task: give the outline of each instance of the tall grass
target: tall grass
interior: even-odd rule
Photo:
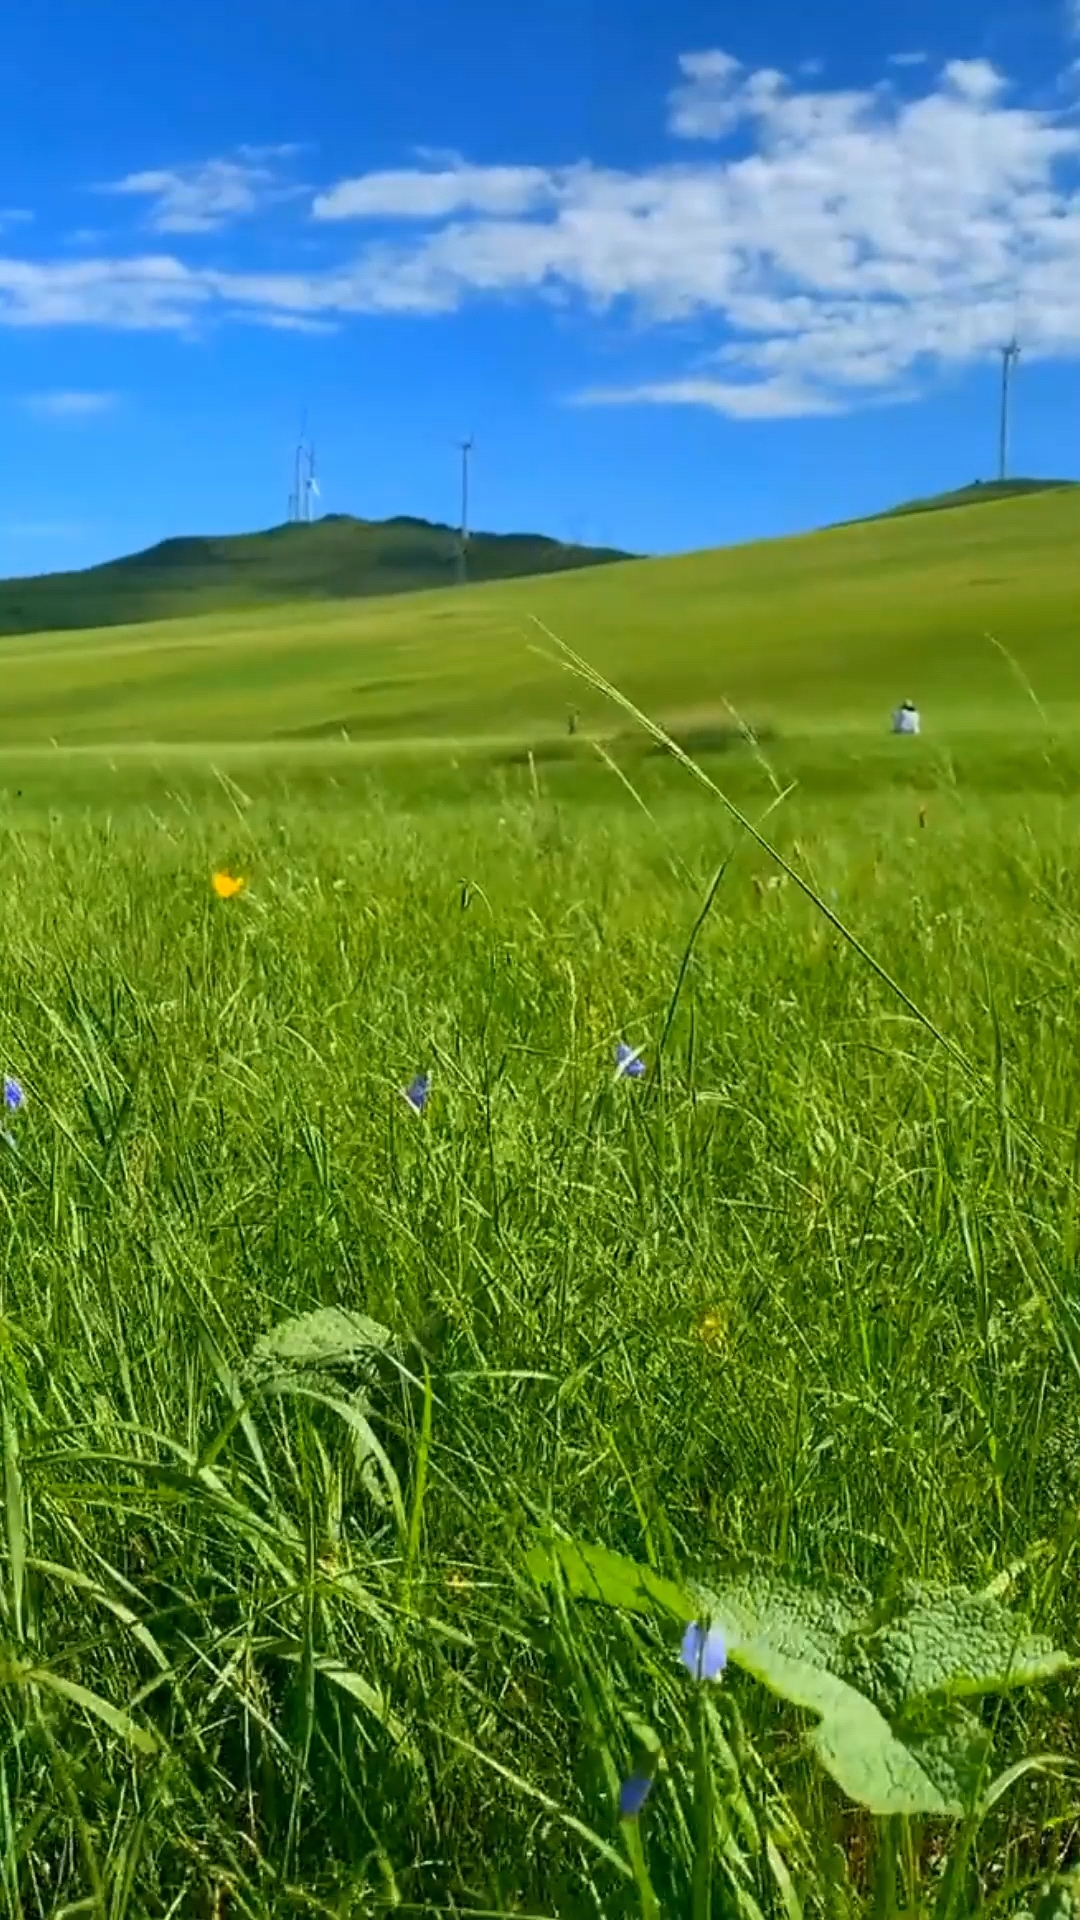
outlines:
[[[617,789],[571,817],[523,776],[483,805],[304,807],[244,800],[5,828],[0,853],[7,910],[0,973],[0,1064],[27,1092],[0,1158],[0,1367],[4,1444],[0,1802],[2,1910],[11,1916],[440,1913],[576,1915],[929,1911],[959,1844],[950,1823],[875,1824],[814,1766],[800,1718],[736,1675],[701,1699],[649,1623],[542,1598],[524,1568],[527,1542],[553,1527],[701,1577],[744,1564],[886,1594],[907,1580],[994,1587],[1075,1652],[1080,1314],[1077,1286],[1077,891],[1069,812],[1056,801],[931,805],[925,828],[902,792],[849,806],[795,800],[779,815],[778,843],[976,1069],[967,1073],[764,858],[740,844],[672,995],[710,879],[736,842],[707,799],[664,797],[651,822]],[[1057,1763],[1016,1777],[971,1838],[954,1910],[1019,1911],[1045,1875],[1080,1858],[1077,1781]],[[1000,1766],[1040,1753],[1080,1757],[1069,1676],[991,1707]],[[266,1336],[296,1315],[334,1306],[386,1328],[343,1361],[276,1364]],[[654,1799],[639,1822],[619,1822],[618,1788],[644,1738],[664,1748]],[[644,1049],[645,1080],[614,1079],[617,1040]],[[213,899],[210,872],[228,863],[250,882],[237,900]],[[706,1775],[714,1871],[703,1895],[699,1816]],[[400,1096],[421,1068],[434,1087],[422,1118]]]

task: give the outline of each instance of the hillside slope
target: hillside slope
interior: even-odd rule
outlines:
[[[0,634],[101,627],[298,599],[340,599],[414,591],[451,584],[457,576],[459,537],[451,527],[403,516],[383,522],[363,522],[344,515],[330,515],[309,524],[288,524],[254,535],[170,539],[142,552],[82,571],[0,581]],[[568,545],[533,534],[494,535],[480,532],[469,537],[467,556],[467,578],[480,581],[574,569],[629,557],[613,550]]]
[[[610,706],[562,672],[537,617],[655,714],[683,727],[731,726],[730,707],[784,737],[886,728],[891,704],[910,694],[925,708],[929,741],[950,727],[1038,728],[1042,724],[1003,647],[1057,724],[1073,724],[1080,695],[1076,666],[1080,490],[1060,490],[935,513],[900,516],[751,546],[398,597],[272,607],[93,633],[44,635],[0,640],[0,746],[246,742],[291,751],[306,743],[566,739],[568,705],[579,707],[583,724],[622,725]]]
[[[901,503],[874,518],[888,518],[913,513],[936,511],[960,506],[983,505],[1009,498],[1076,488],[1080,483],[1067,480],[1016,477],[1012,479],[974,482],[958,489]]]

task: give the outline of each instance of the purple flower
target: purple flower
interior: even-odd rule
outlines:
[[[25,1096],[22,1088],[18,1081],[11,1077],[5,1077],[3,1081],[3,1097],[5,1106],[11,1111],[18,1111],[24,1104]]]
[[[422,1114],[429,1096],[431,1083],[429,1074],[421,1073],[415,1077],[407,1089],[403,1090],[403,1097],[415,1113]]]
[[[639,1056],[639,1050],[630,1047],[620,1041],[615,1047],[616,1078],[624,1077],[637,1078],[643,1077],[646,1071],[644,1063]]]
[[[680,1658],[687,1669],[696,1680],[720,1681],[727,1662],[727,1645],[722,1629],[717,1625],[708,1626],[695,1622],[687,1626],[681,1643]]]
[[[619,1808],[620,1816],[625,1819],[636,1818],[641,1811],[652,1789],[653,1776],[636,1771],[621,1784],[619,1799]]]

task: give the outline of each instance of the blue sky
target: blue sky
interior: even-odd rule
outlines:
[[[304,10],[277,0],[188,0],[182,9],[133,0],[41,0],[9,12],[0,46],[0,573],[83,565],[174,533],[263,527],[284,518],[293,442],[306,411],[327,510],[454,516],[457,438],[474,433],[474,522],[660,551],[774,534],[860,513],[994,471],[999,345],[1016,327],[1023,345],[1014,410],[1014,470],[1074,475],[1080,402],[1080,0],[905,0],[891,8],[856,0],[638,4],[614,0],[323,1]]]

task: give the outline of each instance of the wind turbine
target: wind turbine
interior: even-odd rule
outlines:
[[[461,499],[458,562],[458,581],[464,583],[466,576],[466,554],[468,535],[468,493],[469,459],[475,443],[472,434],[457,444],[461,455]]]
[[[321,492],[315,474],[315,452],[313,444],[309,443],[307,450],[307,472],[304,493],[304,520],[310,523],[313,517],[312,512],[312,496],[321,500]]]
[[[1010,391],[1012,374],[1020,356],[1019,342],[1014,331],[1012,339],[1001,348],[1002,371],[999,437],[999,481],[1004,482],[1007,476],[1009,414]]]
[[[289,521],[300,522],[306,518],[306,490],[303,470],[307,451],[305,444],[307,413],[305,408],[302,417],[300,431],[294,454],[294,481],[289,503]]]

